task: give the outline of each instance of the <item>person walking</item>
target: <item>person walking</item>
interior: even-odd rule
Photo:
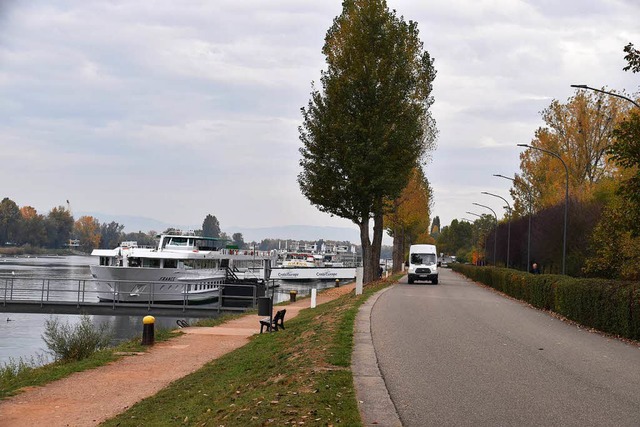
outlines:
[[[537,263],[535,262],[533,262],[530,271],[530,273],[535,274],[540,274],[540,270]]]

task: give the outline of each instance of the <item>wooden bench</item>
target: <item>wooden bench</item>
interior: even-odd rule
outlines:
[[[261,327],[260,329],[260,333],[264,333],[263,332],[264,327],[266,327],[267,332],[274,331],[278,331],[279,328],[285,329],[284,324],[284,318],[286,313],[286,309],[283,309],[276,312],[272,319],[268,317],[261,319],[260,322]]]

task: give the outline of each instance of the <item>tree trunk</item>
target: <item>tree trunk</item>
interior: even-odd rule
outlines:
[[[392,272],[396,273],[400,272],[402,268],[402,264],[404,261],[404,231],[402,226],[397,226],[394,230],[393,252],[392,259],[393,265]]]
[[[369,221],[367,217],[366,221],[357,224],[359,225],[360,231],[363,265],[363,283],[365,284],[371,282],[371,274],[370,276],[371,268],[371,242],[369,236]]]
[[[378,211],[374,216],[374,221],[373,238],[371,254],[372,260],[371,259],[373,274],[373,280],[378,280],[380,277],[380,259],[382,240],[383,233],[384,227],[384,219],[382,207],[382,200],[379,204],[380,208],[376,210]]]

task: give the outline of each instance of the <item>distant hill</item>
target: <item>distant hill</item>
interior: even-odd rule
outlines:
[[[167,223],[150,218],[135,216],[106,214],[97,212],[78,212],[73,214],[76,219],[82,216],[92,216],[102,223],[106,223],[117,222],[117,223],[125,226],[124,231],[128,233],[141,231],[144,232],[152,231],[161,232],[169,228],[175,228],[185,230],[202,228],[199,226],[187,226]]]
[[[323,226],[291,225],[287,226],[267,227],[256,228],[237,226],[223,227],[223,231],[230,236],[234,233],[242,233],[245,242],[260,241],[267,238],[276,239],[289,239],[310,241],[319,240],[349,241],[355,244],[360,244],[360,237],[358,228]],[[125,232],[152,231],[161,232],[169,228],[175,228],[183,230],[191,230],[200,229],[202,225],[186,225],[172,224],[145,217],[107,214],[96,212],[78,212],[73,215],[77,218],[81,216],[92,216],[102,223],[109,223],[114,221],[125,226]]]
[[[323,226],[290,225],[290,226],[251,228],[237,226],[231,227],[227,230],[223,230],[230,235],[237,232],[242,233],[245,242],[252,241],[260,241],[267,238],[274,239],[289,239],[309,241],[317,240],[348,241],[355,244],[360,244],[359,230],[354,225],[354,228]]]

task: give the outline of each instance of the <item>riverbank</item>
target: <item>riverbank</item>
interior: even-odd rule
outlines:
[[[311,425],[341,423],[360,424],[349,366],[353,341],[353,320],[358,307],[372,293],[392,282],[388,281],[365,287],[365,295],[355,297],[352,285],[328,289],[318,296],[319,306],[312,310],[305,310],[309,303],[308,299],[287,305],[286,330],[273,334],[257,334],[259,316],[247,315],[217,328],[187,328],[183,336],[153,347],[146,355],[127,357],[106,367],[97,369],[60,381],[39,389],[27,400],[26,393],[0,405],[0,413],[5,421],[13,418],[24,423],[22,416],[40,417],[49,425],[95,425],[128,409],[106,425],[161,425],[187,420],[187,424],[236,425],[261,425],[271,419],[274,425],[283,425],[293,420]],[[55,395],[59,413],[52,417],[48,400]],[[68,412],[80,409],[83,413],[74,415]],[[105,378],[100,371],[107,371],[111,377]],[[300,315],[291,319],[298,310]],[[36,418],[33,424],[41,422]]]
[[[69,256],[73,255],[78,256],[86,256],[89,254],[77,250],[66,248],[68,249],[48,249],[39,247],[35,247],[28,245],[20,246],[0,247],[0,257],[30,256]]]

